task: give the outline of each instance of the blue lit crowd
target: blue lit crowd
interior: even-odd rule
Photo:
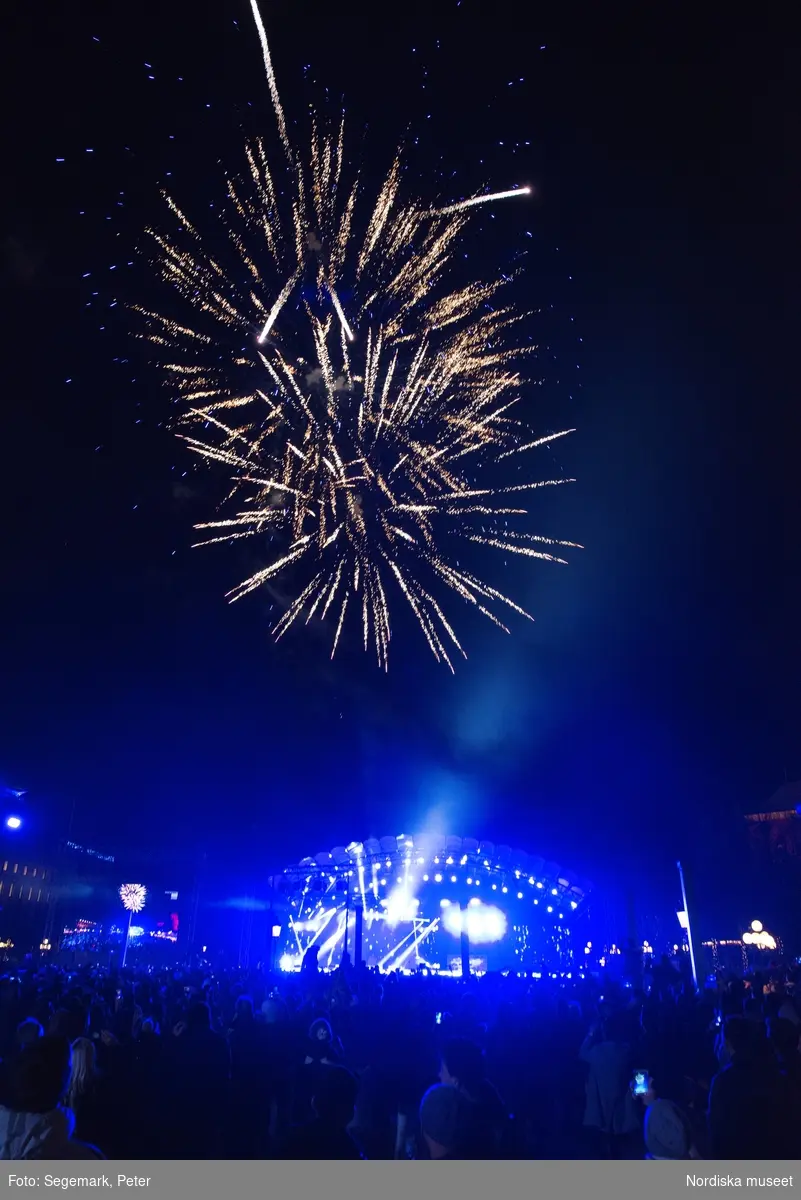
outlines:
[[[700,992],[666,959],[612,979],[610,974],[571,980],[488,974],[467,980],[419,974],[382,976],[344,964],[335,973],[319,974],[313,962],[294,975],[203,968],[168,971],[29,968],[0,979],[0,1158],[219,1159],[567,1158],[742,1159],[801,1157],[801,1015],[792,974],[777,966],[747,978],[718,975]]]

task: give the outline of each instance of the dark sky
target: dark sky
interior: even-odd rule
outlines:
[[[162,425],[170,405],[122,313],[122,301],[148,300],[154,286],[135,253],[145,224],[162,219],[158,188],[166,182],[193,217],[221,199],[224,167],[239,168],[244,136],[273,126],[249,4],[47,4],[33,8],[15,0],[3,6],[4,167],[3,246],[2,526],[0,779],[29,791],[32,819],[55,829],[73,806],[80,836],[171,846],[189,843],[279,859],[364,835],[406,831],[435,810],[452,831],[509,841],[603,876],[610,863],[648,864],[653,871],[695,844],[721,857],[740,813],[762,805],[786,776],[801,776],[801,428],[795,355],[799,326],[799,46],[791,30],[674,13],[645,25],[640,11],[523,6],[435,1],[392,8],[263,2],[286,111],[302,122],[308,102],[344,98],[365,177],[378,179],[399,139],[409,142],[409,187],[448,197],[527,181],[538,195],[483,215],[473,235],[476,265],[491,271],[529,252],[517,300],[547,310],[534,321],[544,386],[529,393],[530,418],[538,428],[579,427],[542,462],[579,480],[547,497],[536,527],[585,544],[568,567],[494,562],[494,581],[534,609],[537,625],[515,624],[512,637],[463,621],[470,657],[453,679],[431,660],[418,631],[401,629],[387,678],[350,646],[331,665],[325,638],[300,633],[274,648],[268,636],[269,596],[226,607],[222,593],[240,578],[234,552],[190,551],[191,523],[208,515],[209,493]]]

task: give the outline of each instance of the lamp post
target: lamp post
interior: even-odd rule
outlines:
[[[147,891],[144,885],[138,884],[124,884],[119,888],[119,893],[123,906],[128,912],[128,918],[121,966],[125,966],[130,935],[131,921],[134,913],[139,913],[145,906]]]
[[[683,909],[686,920],[686,929],[692,974],[694,986],[696,991],[698,990],[698,981],[690,918],[687,900],[684,875],[681,862],[677,862],[677,866],[679,874],[683,905]]]
[[[462,900],[459,905],[460,911],[460,947],[461,973],[462,979],[467,979],[470,975],[470,943],[468,925],[468,905],[466,901]]]

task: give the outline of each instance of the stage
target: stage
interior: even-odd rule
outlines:
[[[455,974],[501,971],[568,970],[573,961],[573,943],[585,945],[581,926],[590,885],[562,867],[506,846],[469,838],[417,834],[353,842],[302,860],[272,879],[273,895],[281,898],[273,931],[274,964],[285,972],[299,971],[304,961],[315,960],[322,971],[336,970],[346,957],[383,973],[420,971]]]

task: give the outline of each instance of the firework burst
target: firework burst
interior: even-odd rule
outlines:
[[[123,884],[119,890],[120,897],[124,908],[131,913],[137,913],[143,910],[145,905],[147,892],[145,886],[137,883]]]
[[[387,668],[394,597],[404,597],[436,658],[452,667],[453,647],[465,654],[440,600],[451,591],[506,631],[497,613],[505,607],[531,619],[520,605],[458,563],[458,544],[476,543],[512,554],[562,563],[555,548],[576,545],[510,527],[514,519],[525,521],[527,494],[564,478],[508,484],[492,465],[547,444],[571,430],[535,437],[513,415],[523,384],[520,364],[533,347],[519,344],[522,315],[498,296],[508,279],[452,284],[452,258],[476,206],[528,193],[529,188],[479,195],[437,208],[401,199],[402,163],[396,156],[373,204],[364,205],[359,180],[348,182],[343,125],[329,131],[314,120],[309,155],[303,158],[290,144],[263,25],[252,0],[282,147],[277,175],[262,139],[246,147],[247,175],[230,181],[221,238],[206,240],[169,196],[165,198],[177,226],[174,236],[154,230],[157,271],[187,302],[185,319],[145,312],[148,339],[162,350],[165,375],[181,406],[180,432],[191,452],[227,471],[231,483],[217,517],[200,525],[201,545],[255,538],[268,561],[228,594],[232,601],[289,572],[295,597],[273,629],[278,638],[299,622],[332,616],[334,654],[348,618],[357,617],[365,649],[373,648],[380,666]]]

